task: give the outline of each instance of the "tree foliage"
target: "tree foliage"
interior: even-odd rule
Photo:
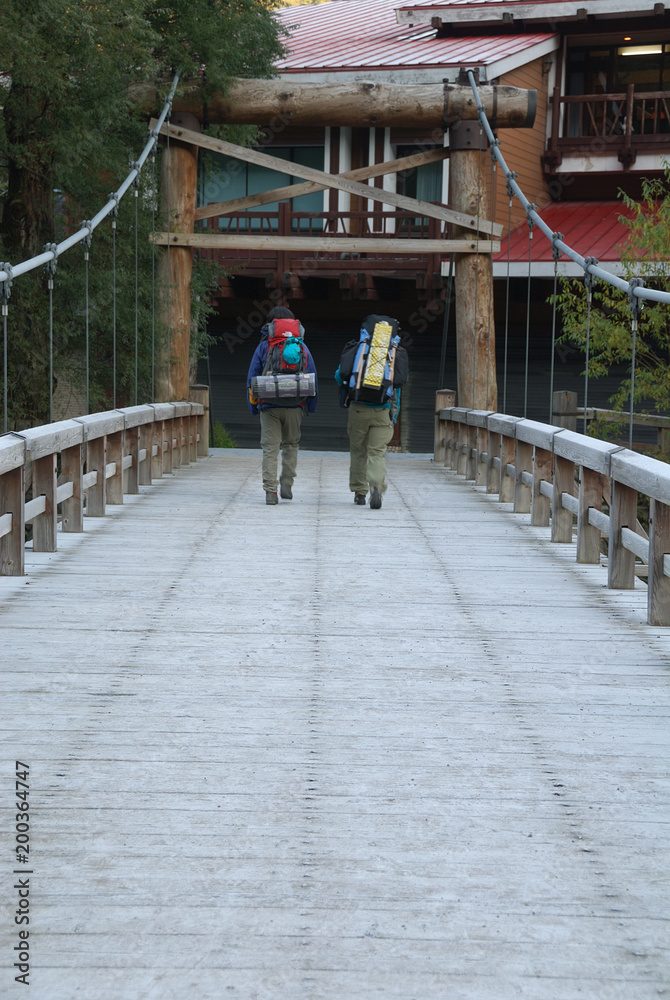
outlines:
[[[666,166],[664,178],[644,180],[641,201],[636,201],[621,191],[620,196],[630,214],[619,219],[631,232],[620,252],[626,279],[642,278],[646,286],[670,291],[669,253],[670,241],[670,167]],[[665,414],[670,412],[670,307],[662,303],[646,303],[641,312],[635,344],[634,404],[636,410]],[[633,349],[630,302],[627,294],[604,282],[596,281],[594,285],[589,328],[589,376],[595,378],[609,374],[612,369],[625,365],[630,367]],[[587,337],[587,304],[584,282],[574,279],[563,279],[557,299],[563,326],[562,339],[585,349]],[[630,401],[631,381],[630,377],[623,379],[611,401],[615,409],[627,409]]]
[[[268,76],[282,49],[279,29],[272,15],[273,0],[170,0],[7,0],[3,9],[3,54],[0,66],[0,259],[14,264],[41,253],[46,243],[58,242],[97,212],[118,187],[146,142],[148,118],[159,110],[176,70],[181,71],[182,89],[199,87],[205,100],[210,89],[223,90],[232,76]],[[117,314],[118,404],[133,401],[136,336],[141,340],[141,375],[145,398],[150,389],[150,346],[156,335],[151,280],[156,258],[148,240],[156,191],[153,168],[147,163],[140,188],[138,330],[135,318],[135,230],[132,192],[121,205],[116,233],[116,282],[111,281],[112,227],[105,223],[95,231],[90,257],[90,316],[92,404],[110,405],[111,312]],[[34,272],[14,280],[10,299],[9,404],[13,422],[38,423],[48,418],[48,381],[49,323],[44,274]],[[76,248],[58,262],[54,293],[54,366],[61,379],[76,378],[83,365],[83,273],[81,248]],[[147,91],[156,95],[147,106]]]

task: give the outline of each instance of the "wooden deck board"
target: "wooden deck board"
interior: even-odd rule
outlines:
[[[59,553],[28,554],[25,580],[1,579],[3,827],[14,823],[9,784],[14,757],[30,762],[32,818],[31,986],[35,1000],[120,1000],[240,997],[249,1000],[584,1000],[645,1000],[670,993],[669,856],[670,631],[644,625],[646,588],[618,595],[605,590],[606,569],[574,564],[574,546],[551,545],[546,532],[424,458],[391,456],[389,489],[380,512],[354,506],[347,488],[347,456],[302,452],[292,502],[265,507],[258,453],[224,452],[153,485],[78,536],[59,536]],[[13,897],[6,877],[2,926],[3,996],[23,996],[11,973]]]

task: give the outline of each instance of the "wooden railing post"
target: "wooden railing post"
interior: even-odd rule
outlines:
[[[514,437],[509,434],[503,433],[501,441],[500,458],[500,485],[499,502],[504,503],[514,502],[515,490],[515,481],[513,477],[506,474],[506,469],[508,465],[514,465],[515,459],[515,450],[516,442]]]
[[[114,463],[116,467],[115,472],[108,478],[106,502],[111,505],[123,505],[123,465],[125,432],[122,428],[107,436],[107,464]]]
[[[632,531],[636,531],[637,521],[637,491],[612,479],[610,493],[608,556],[608,588],[613,589],[635,589],[635,554],[623,546],[621,529],[626,526]]]
[[[650,512],[648,582],[647,620],[649,625],[657,625],[666,626],[670,625],[670,578],[664,574],[665,555],[670,553],[670,506],[651,498],[650,503]]]
[[[554,454],[554,464],[553,477],[554,493],[551,522],[551,541],[558,543],[571,543],[573,531],[573,513],[562,505],[562,493],[575,495],[575,463],[567,459]]]
[[[0,576],[23,576],[25,571],[25,521],[24,508],[25,486],[25,460],[26,448],[24,440],[12,434],[0,437]]]
[[[522,473],[532,473],[533,453],[533,445],[519,439],[515,440],[515,449],[514,506],[514,513],[529,513],[531,509],[532,490],[524,481]]]
[[[209,385],[190,385],[190,400],[203,406],[204,412],[196,418],[198,439],[197,440],[197,455],[201,457],[207,457],[209,453],[210,427],[210,394]]]
[[[500,489],[500,465],[495,463],[495,458],[500,462],[501,441],[501,437],[500,433],[489,430],[487,432],[488,437],[486,447],[487,454],[486,473],[486,493],[491,494],[498,493]]]
[[[591,506],[601,512],[604,492],[607,488],[607,477],[600,473],[582,466],[580,470],[579,503],[579,509],[577,529],[577,563],[600,563],[600,530],[589,523],[588,514]]]
[[[540,484],[542,480],[552,483],[553,473],[553,452],[535,446],[533,456],[533,486],[531,506],[531,525],[538,526],[546,526],[550,525],[551,507],[550,499],[540,491]]]
[[[83,503],[84,499],[83,482],[83,449],[81,441],[83,440],[83,428],[81,428],[81,438],[80,442],[62,450],[61,455],[61,475],[64,481],[72,483],[73,491],[71,497],[63,501],[61,507],[62,520],[61,524],[63,532],[70,532],[74,533],[83,531]]]
[[[33,498],[43,496],[45,500],[45,511],[33,520],[33,551],[40,552],[54,552],[57,548],[56,532],[57,528],[57,502],[56,498],[57,484],[57,453],[52,453],[33,460]]]
[[[447,389],[440,389],[436,391],[435,398],[434,439],[434,460],[436,463],[445,464],[446,460],[446,428],[443,421],[440,420],[439,414],[442,409],[451,407],[455,405],[455,391]]]
[[[555,425],[576,431],[577,427],[577,406],[578,398],[576,392],[564,391],[554,391],[552,399],[552,421]]]

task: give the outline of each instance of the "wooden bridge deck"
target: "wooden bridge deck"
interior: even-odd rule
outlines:
[[[347,455],[302,452],[294,502],[265,507],[258,452],[221,452],[147,488],[102,520],[87,519],[84,536],[64,536],[55,555],[30,555],[25,579],[0,579],[2,660],[2,798],[5,868],[1,933],[3,997],[26,996],[11,967],[18,935],[13,869],[30,871],[30,981],[33,1000],[218,1000],[225,996],[245,1000],[643,1000],[670,995],[668,747],[670,631],[646,626],[644,587],[619,595],[604,589],[605,569],[575,565],[573,546],[550,545],[548,533],[423,457],[391,456],[391,486],[381,512],[355,507],[347,490]],[[14,863],[13,760],[30,764],[30,868]]]

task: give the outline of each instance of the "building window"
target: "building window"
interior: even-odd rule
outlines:
[[[205,152],[201,158],[199,193],[200,205],[229,201],[273,189],[302,183],[301,179],[289,174],[211,152]],[[234,225],[230,222],[231,216],[221,217],[220,225],[225,228],[230,224],[233,231],[275,231],[278,227],[278,202],[249,209],[249,216],[233,216]],[[324,154],[323,147],[313,146],[276,147],[262,147],[261,151],[288,161],[323,170]],[[321,191],[291,199],[292,212],[323,213],[323,198]],[[309,229],[310,219],[292,219],[292,229]],[[322,227],[322,219],[312,221],[312,229]]]

